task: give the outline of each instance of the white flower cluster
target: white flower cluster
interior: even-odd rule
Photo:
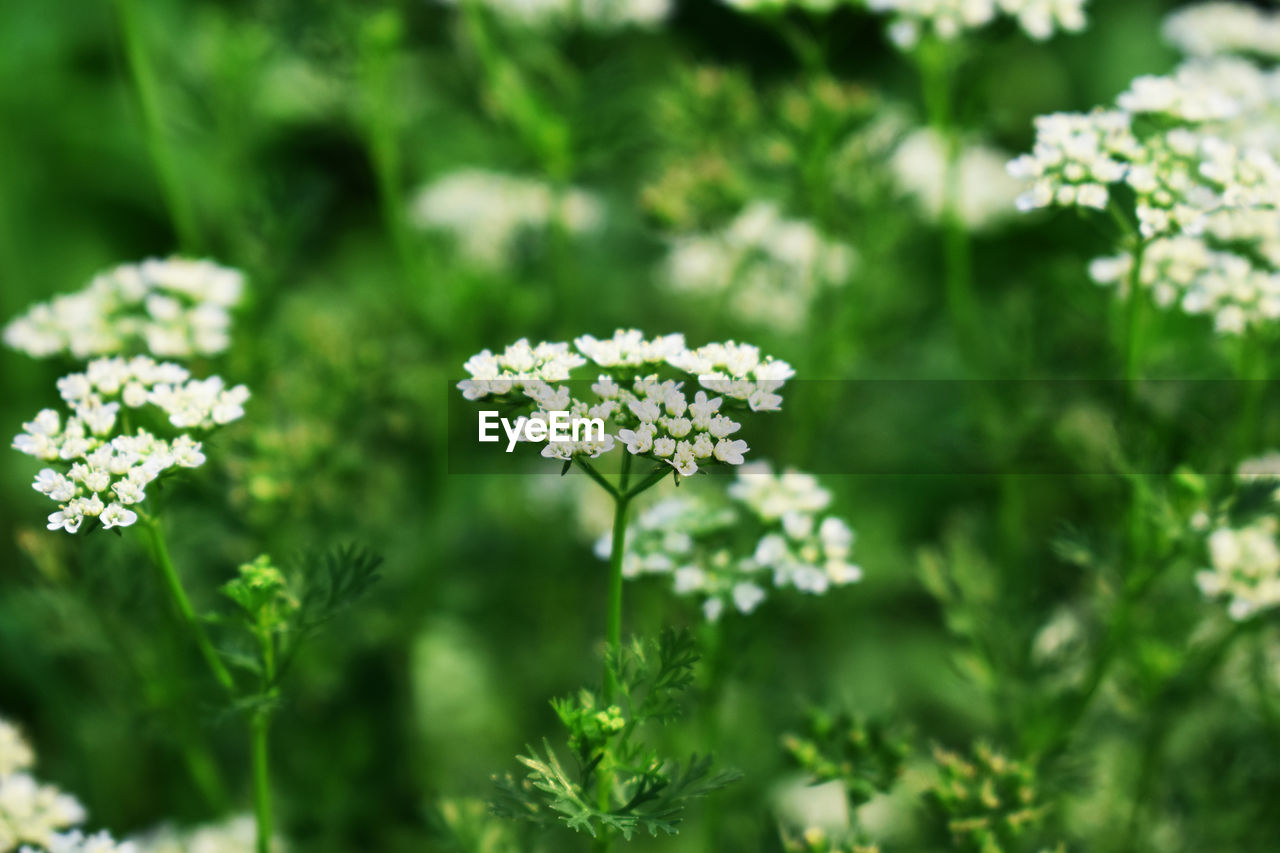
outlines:
[[[956,169],[956,207],[961,220],[971,231],[988,228],[1010,217],[1015,201],[1025,188],[1024,183],[1008,174],[1006,167],[1009,157],[1006,153],[983,144],[975,143],[963,146],[958,154]],[[901,192],[913,199],[930,220],[938,221],[942,214],[948,176],[945,145],[936,132],[930,129],[919,129],[902,140],[890,160],[893,176]]]
[[[856,256],[851,247],[825,237],[808,222],[785,218],[775,203],[760,200],[746,207],[722,231],[675,236],[663,268],[662,281],[674,291],[721,298],[728,311],[739,320],[791,330],[804,326],[810,304],[822,289],[844,285],[854,268]]]
[[[620,394],[617,399],[624,400],[635,423],[634,429],[619,429],[618,438],[632,455],[649,455],[669,463],[682,477],[697,473],[699,462],[715,461],[740,466],[748,449],[746,441],[728,438],[740,429],[740,424],[718,412],[723,401],[721,397],[708,398],[704,391],[698,390],[693,401],[688,400],[680,383],[669,380],[661,382],[651,379],[637,379],[629,392],[613,384],[606,392]]]
[[[533,346],[524,338],[497,354],[486,349],[463,364],[471,378],[457,383],[466,400],[492,399],[528,413],[521,439],[548,441],[541,455],[568,461],[576,457],[594,458],[622,443],[630,454],[670,465],[682,476],[690,476],[709,463],[741,464],[749,449],[745,440],[730,438],[742,426],[729,415],[735,410],[776,411],[782,406],[781,387],[795,374],[788,364],[760,354],[756,347],[731,341],[688,350],[680,333],[647,339],[638,330],[618,330],[612,338],[601,340],[587,334],[576,339],[574,353],[568,343],[543,343]],[[552,441],[544,429],[540,438],[529,433],[529,423],[549,420],[560,411],[572,418],[597,418],[614,426],[603,436],[584,436],[582,441]],[[571,372],[589,361],[597,368],[595,380],[570,386]],[[704,388],[691,394],[684,386],[691,376]]]
[[[0,853],[7,853],[23,845],[36,845],[56,850],[57,831],[82,823],[86,816],[84,809],[75,798],[63,793],[53,786],[39,782],[30,773],[35,758],[33,750],[14,725],[0,718]]]
[[[641,513],[629,527],[623,566],[624,577],[633,578],[648,574],[669,574],[677,594],[696,594],[703,598],[704,615],[711,621],[718,619],[727,605],[748,614],[766,598],[766,585],[817,594],[861,579],[861,569],[850,561],[855,536],[845,520],[825,513],[832,496],[813,476],[792,470],[775,475],[767,462],[745,464],[725,494],[687,494],[665,498]],[[732,532],[745,528],[756,529],[749,549],[734,548]],[[611,538],[607,533],[597,541],[596,553],[602,560],[610,557]]]
[[[1189,60],[1169,75],[1140,77],[1117,100],[1118,108],[1083,114],[1054,114],[1036,119],[1037,138],[1033,151],[1010,163],[1010,172],[1035,182],[1018,203],[1023,210],[1052,206],[1077,206],[1102,209],[1131,197],[1144,248],[1138,279],[1159,305],[1212,317],[1219,333],[1237,334],[1280,317],[1280,129],[1280,73],[1261,70],[1246,60],[1231,57]],[[1097,259],[1090,273],[1101,284],[1123,283],[1133,266],[1130,255]],[[1128,192],[1118,196],[1112,190],[1124,185]]]
[[[1233,619],[1243,620],[1263,610],[1280,605],[1280,544],[1276,541],[1280,530],[1280,519],[1273,515],[1266,515],[1241,528],[1220,527],[1209,534],[1208,545],[1211,568],[1196,573],[1196,583],[1204,595],[1211,597],[1229,598],[1228,612]]]
[[[500,396],[522,390],[526,385],[537,386],[543,383],[568,381],[572,370],[587,363],[585,358],[571,351],[567,343],[541,343],[532,347],[527,339],[523,338],[508,346],[500,355],[486,349],[471,357],[463,366],[472,379],[461,382],[458,386],[466,399],[474,401],[489,396]]]
[[[191,828],[165,826],[132,838],[138,853],[254,853],[256,846],[256,824],[252,815],[238,815],[218,823]],[[271,850],[277,853],[286,849],[284,843],[278,839],[272,839]]]
[[[1202,238],[1184,235],[1154,240],[1145,250],[1139,275],[1139,283],[1150,292],[1155,304],[1163,308],[1177,307],[1189,314],[1212,316],[1216,332],[1226,334],[1241,334],[1251,326],[1280,318],[1280,274],[1256,267],[1249,259],[1233,252],[1215,250]],[[1122,295],[1126,295],[1133,257],[1124,253],[1093,260],[1089,268],[1090,276],[1100,284],[1116,285]]]
[[[452,235],[463,257],[479,267],[494,270],[501,269],[510,264],[517,253],[521,238],[557,227],[573,235],[581,235],[600,229],[604,219],[604,205],[592,194],[574,188],[558,191],[547,182],[476,169],[464,169],[444,176],[420,189],[411,204],[411,218],[420,228],[446,231]]]
[[[1047,40],[1058,30],[1078,32],[1086,27],[1084,8],[1086,0],[867,0],[868,6],[874,11],[890,13],[894,16],[889,32],[893,42],[903,49],[911,49],[926,35],[931,34],[943,40],[954,40],[965,31],[985,27],[1001,14],[1012,17],[1026,34],[1035,40]]]
[[[660,25],[670,13],[672,0],[479,0],[478,4],[512,24],[537,29],[578,25],[588,29],[601,30],[614,30],[628,27],[651,28]],[[441,0],[450,5],[476,0]]]
[[[1229,53],[1248,54],[1271,58],[1280,58],[1280,13],[1264,10],[1245,2],[1205,2],[1176,10],[1166,18],[1163,28],[1164,39],[1184,53],[1195,56],[1210,56]]]
[[[186,369],[174,363],[159,363],[144,355],[127,360],[118,356],[91,361],[84,372],[73,373],[58,380],[57,387],[69,411],[65,416],[54,409],[43,409],[13,440],[12,446],[23,453],[59,466],[43,468],[36,476],[33,487],[59,504],[59,510],[49,515],[48,528],[75,533],[87,518],[97,518],[104,528],[131,526],[139,517],[131,507],[146,499],[145,487],[171,469],[200,467],[205,461],[201,443],[184,432],[167,441],[140,427],[132,430],[127,424],[131,416],[144,417],[159,412],[170,427],[206,430],[240,419],[250,392],[244,385],[227,388],[220,377],[194,380]]]
[[[143,853],[133,842],[115,842],[108,832],[103,831],[87,836],[77,830],[69,833],[61,833],[50,836],[47,842],[41,846],[48,853]],[[32,848],[23,846],[21,853],[42,853]]]
[[[96,276],[84,290],[35,305],[4,328],[4,344],[38,358],[64,354],[80,359],[144,349],[156,357],[181,358],[220,353],[229,346],[230,310],[239,303],[243,289],[243,274],[204,260],[172,258],[165,260],[156,259],[120,266]]]

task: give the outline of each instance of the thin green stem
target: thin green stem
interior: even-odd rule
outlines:
[[[961,190],[959,165],[961,140],[955,117],[954,91],[951,84],[957,65],[949,46],[934,39],[921,45],[916,54],[917,65],[921,77],[923,98],[930,125],[943,148],[944,168],[940,216],[944,269],[945,293],[950,318],[961,347],[973,361],[977,359],[979,343],[976,300],[973,289],[972,250],[968,231],[959,208]]]
[[[623,574],[627,520],[630,498],[626,496],[616,497],[612,536],[612,549],[610,554],[609,575],[606,610],[606,640],[607,656],[604,674],[604,687],[603,696],[606,703],[613,702],[617,687],[613,670],[613,663],[621,648],[622,628]]]
[[[269,710],[261,709],[254,712],[251,722],[251,743],[254,805],[257,830],[256,853],[269,853],[272,834],[272,811],[270,795],[270,778],[268,744],[269,722]]]
[[[620,471],[618,485],[618,491],[625,494],[629,483],[633,454],[624,451],[622,460],[620,464]]]
[[[607,492],[616,500],[621,496],[617,488],[611,483],[591,465],[591,463],[579,456],[573,457],[573,463],[582,470]]]
[[[254,809],[257,828],[256,853],[269,853],[273,831],[268,740],[270,719],[274,697],[276,674],[275,649],[271,626],[262,622],[265,617],[261,616],[258,631],[262,662],[261,703],[254,711],[251,720],[251,742]]]
[[[1235,460],[1242,460],[1255,451],[1263,436],[1263,404],[1267,383],[1266,352],[1262,341],[1251,331],[1240,338],[1236,369],[1237,382],[1241,385],[1241,409],[1237,427]]]
[[[180,176],[173,150],[164,128],[157,79],[144,34],[137,0],[115,0],[120,32],[141,115],[145,142],[181,248],[189,253],[202,250],[202,241],[192,201]]]
[[[664,465],[664,466],[652,472],[644,479],[624,494],[628,500],[634,498],[643,492],[652,487],[671,474],[674,469]]]
[[[364,98],[366,146],[375,178],[383,222],[400,265],[406,286],[412,289],[425,283],[417,250],[410,232],[407,216],[407,205],[402,188],[403,174],[402,146],[399,141],[395,78],[401,27],[396,11],[388,9],[370,19],[363,34],[361,80]]]
[[[1142,331],[1144,300],[1141,287],[1141,273],[1147,242],[1143,240],[1137,240],[1132,255],[1132,265],[1127,285],[1126,339],[1125,346],[1125,377],[1131,391],[1140,374],[1143,343]]]
[[[621,648],[622,637],[623,567],[625,551],[628,512],[630,497],[623,495],[616,495],[611,547],[606,608],[606,652],[603,676],[602,698],[606,706],[613,702],[617,689],[614,667]],[[597,808],[604,813],[610,810],[612,789],[614,781],[613,769],[607,756],[599,767],[597,777]],[[597,841],[596,850],[607,853],[613,848],[613,835],[605,834]]]
[[[157,567],[173,602],[215,678],[221,686],[229,692],[234,692],[234,680],[212,644],[192,605],[168,550],[166,540],[158,520],[140,514],[140,527],[149,544]]]

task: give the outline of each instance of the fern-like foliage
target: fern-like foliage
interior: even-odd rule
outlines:
[[[628,841],[639,832],[653,836],[677,833],[687,803],[735,782],[741,775],[735,770],[714,771],[711,757],[694,755],[682,762],[661,756],[640,737],[647,725],[668,723],[683,713],[683,699],[693,681],[694,668],[699,658],[695,643],[688,632],[666,631],[657,642],[633,641],[608,661],[616,689],[613,704],[605,705],[596,692],[585,689],[551,703],[568,732],[568,747],[573,767],[565,764],[547,739],[540,749],[531,746],[518,759],[527,772],[520,779],[510,774],[495,779],[498,791],[492,807],[495,814],[542,824],[563,823],[566,827],[592,836],[619,835]],[[606,794],[602,802],[600,792],[602,775]]]

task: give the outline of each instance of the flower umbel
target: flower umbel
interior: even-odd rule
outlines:
[[[792,470],[775,475],[767,462],[744,464],[725,494],[688,494],[666,498],[640,513],[629,529],[623,564],[624,577],[634,578],[648,574],[670,574],[676,594],[698,594],[707,620],[716,621],[728,605],[742,613],[750,613],[767,597],[766,587],[791,588],[814,595],[860,580],[862,569],[851,561],[854,534],[845,520],[824,513],[832,497],[811,475]],[[597,542],[596,554],[604,560],[610,557],[611,541],[606,535]]]
[[[165,260],[155,259],[119,266],[96,276],[85,289],[36,305],[4,327],[3,338],[6,345],[40,359],[66,353],[79,359],[119,353],[147,352],[156,357],[183,358],[221,353],[230,345],[231,310],[241,301],[244,276],[238,271],[203,260],[172,258]]]
[[[613,424],[603,435],[589,435],[581,441],[547,441],[541,455],[566,461],[597,457],[621,443],[629,454],[671,466],[680,476],[691,476],[705,466],[716,464],[740,465],[749,449],[746,441],[732,437],[742,425],[730,415],[736,410],[773,411],[781,407],[780,389],[794,373],[787,363],[761,356],[757,347],[731,342],[711,344],[692,351],[679,333],[647,340],[639,330],[619,330],[608,340],[584,334],[574,341],[575,353],[568,343],[541,343],[533,347],[523,338],[497,354],[485,349],[463,365],[472,378],[457,384],[467,400],[493,399],[494,403],[525,417],[523,440],[545,440],[529,434],[529,423],[549,420],[554,413],[566,413],[571,418],[590,418]],[[569,384],[574,370],[589,363],[597,367],[595,381]],[[691,375],[705,389],[690,393],[686,388]]]
[[[131,526],[139,517],[133,507],[146,499],[145,487],[173,469],[200,467],[205,461],[201,443],[185,430],[207,431],[241,418],[250,391],[243,385],[227,387],[219,376],[196,381],[183,367],[138,356],[131,359],[105,358],[90,362],[85,371],[65,376],[56,383],[67,410],[43,409],[11,443],[16,450],[53,464],[37,472],[33,487],[60,505],[49,517],[48,528],[75,533],[87,518],[97,518],[104,528]],[[135,416],[164,431],[184,430],[164,439],[144,428],[128,425]]]

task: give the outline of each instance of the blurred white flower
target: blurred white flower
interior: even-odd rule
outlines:
[[[802,9],[813,13],[823,13],[828,12],[847,0],[722,0],[725,4],[745,13],[775,13],[794,8]]]
[[[944,40],[953,40],[966,31],[980,28],[992,22],[1001,13],[1012,17],[1027,35],[1036,40],[1046,40],[1058,30],[1078,32],[1087,26],[1084,11],[1086,0],[866,0],[872,10],[891,14],[890,37],[901,49],[912,49],[925,35],[932,35]]]
[[[963,147],[957,157],[957,175],[956,208],[961,221],[972,230],[982,230],[1011,217],[1016,199],[1026,188],[1024,183],[1009,175],[1006,167],[1009,157],[1005,152],[980,144],[970,144]],[[910,134],[900,143],[890,162],[896,183],[903,193],[913,198],[928,218],[936,222],[941,217],[946,189],[947,171],[944,143],[932,129],[920,129]]]
[[[811,303],[822,290],[844,285],[855,267],[856,255],[851,247],[822,236],[809,222],[785,218],[773,202],[757,201],[748,206],[721,232],[685,234],[674,238],[662,271],[662,283],[677,292],[718,298],[736,318],[772,328],[798,329],[806,322]]]
[[[30,769],[34,763],[34,751],[15,725],[4,719],[0,719],[0,777],[8,776],[17,772]]]
[[[220,353],[230,345],[231,310],[242,299],[243,273],[203,260],[172,258],[120,266],[96,276],[84,290],[35,305],[4,328],[4,344],[38,358],[66,354],[81,359],[110,354],[144,351],[158,357],[179,358]]]
[[[461,2],[475,2],[512,24],[533,28],[567,27],[578,25],[588,29],[603,30],[619,29],[630,26],[648,28],[659,26],[670,14],[671,0],[461,0]],[[440,0],[449,5],[457,5],[460,0]]]
[[[512,263],[521,236],[561,227],[569,234],[578,236],[600,229],[604,219],[604,205],[593,195],[576,188],[557,189],[545,181],[477,169],[465,169],[444,175],[419,190],[411,203],[411,218],[420,228],[441,230],[451,234],[463,256],[478,266],[496,271]]]
[[[652,574],[670,575],[675,593],[703,597],[704,616],[714,622],[729,607],[744,614],[754,611],[767,597],[767,585],[814,594],[861,580],[861,568],[851,561],[855,534],[842,518],[823,514],[832,497],[811,475],[789,469],[776,476],[768,463],[752,463],[741,467],[734,482],[723,492],[687,492],[661,500],[637,516],[629,526],[622,572],[627,579]],[[596,555],[606,561],[612,548],[610,534],[602,533],[596,544]],[[755,534],[746,550],[726,543]]]
[[[86,518],[97,517],[105,528],[130,526],[139,517],[131,506],[145,500],[145,487],[172,468],[196,468],[206,461],[200,443],[184,432],[167,441],[141,428],[129,430],[124,419],[135,409],[155,408],[179,429],[211,429],[240,418],[250,391],[243,385],[227,388],[219,376],[195,381],[183,367],[138,356],[128,360],[118,357],[90,361],[85,371],[58,379],[58,388],[68,409],[66,416],[53,409],[42,410],[11,443],[14,449],[55,465],[38,471],[32,488],[58,503],[59,509],[48,517],[48,529],[76,533]]]
[[[84,810],[77,800],[51,785],[40,782],[29,772],[36,760],[32,748],[13,724],[0,718],[0,851],[12,851],[23,845],[33,845],[59,852],[57,833],[82,822],[85,818]]]
[[[54,834],[42,846],[47,849],[47,853],[141,853],[136,845],[130,842],[117,842],[106,832],[100,832],[87,836],[77,830],[69,833]],[[21,853],[40,853],[29,847],[23,847]]]
[[[1209,534],[1208,543],[1211,568],[1196,573],[1196,582],[1203,594],[1209,597],[1229,599],[1228,612],[1233,619],[1242,620],[1280,604],[1280,546],[1277,542],[1280,522],[1275,516],[1265,516],[1241,528],[1220,527]]]
[[[1010,172],[1034,182],[1018,203],[1023,210],[1051,206],[1108,207],[1135,220],[1145,247],[1137,281],[1150,292],[1157,305],[1211,318],[1218,333],[1236,335],[1280,318],[1280,135],[1280,74],[1232,56],[1188,60],[1169,75],[1140,77],[1117,99],[1118,109],[1044,116],[1036,120],[1037,139],[1032,152],[1010,163]],[[1091,263],[1090,274],[1098,283],[1113,284],[1126,299],[1133,263],[1131,249],[1120,255],[1100,258]],[[1123,185],[1128,191],[1115,197],[1112,190]]]
[[[136,853],[253,853],[256,849],[256,823],[252,815],[238,815],[216,823],[194,827],[163,826],[129,839]],[[271,845],[272,853],[282,853],[288,848],[280,838],[273,838]]]
[[[1251,54],[1271,58],[1280,58],[1280,12],[1265,10],[1244,2],[1206,2],[1184,7],[1173,12],[1165,19],[1162,32],[1170,44],[1189,55],[1206,56],[1230,53]]]

